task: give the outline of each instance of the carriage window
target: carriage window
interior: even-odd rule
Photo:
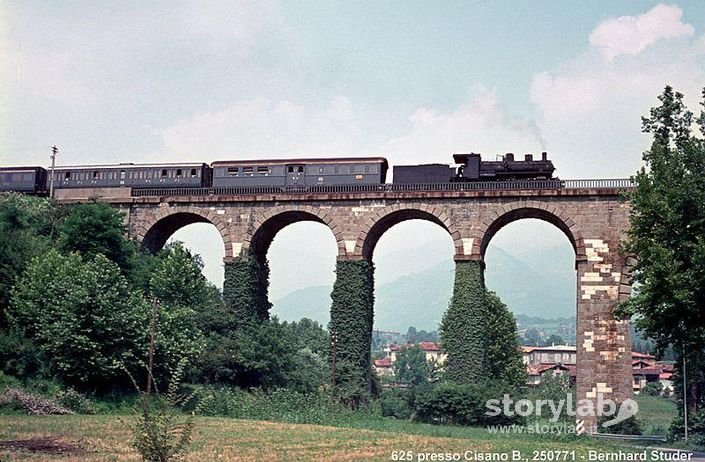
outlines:
[[[23,181],[32,181],[34,176],[34,174],[32,173],[26,173],[24,174],[23,175]]]
[[[265,167],[257,167],[257,173],[260,175],[265,175],[269,174],[269,170],[268,167],[264,166]]]
[[[176,172],[176,176],[177,178],[181,178],[182,176],[182,169],[177,169]]]
[[[232,168],[229,168],[227,169],[228,175],[232,176],[236,176],[238,172],[238,168],[236,167]]]
[[[293,166],[289,166],[287,170],[289,172],[287,173],[292,173],[294,172],[294,168]]]
[[[197,175],[197,170],[195,169],[191,169],[191,171],[190,176],[192,177],[196,177]]]
[[[167,170],[165,169],[164,168],[161,172],[161,177],[164,178],[168,176]]]
[[[122,180],[126,178],[126,171],[124,170],[120,170],[120,179]]]
[[[71,172],[65,172],[65,179],[67,179],[67,180],[71,178]]]
[[[99,173],[98,171],[94,171],[93,174],[93,179],[98,179],[99,177]]]
[[[303,166],[299,166],[297,170],[300,173],[304,172],[304,168]]]
[[[254,170],[254,168],[252,167],[243,167],[243,173],[246,174],[252,175]]]

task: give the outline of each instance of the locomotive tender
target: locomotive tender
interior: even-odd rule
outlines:
[[[234,187],[243,188],[269,186],[280,187],[287,189],[304,189],[310,186],[333,186],[385,184],[388,167],[387,159],[380,157],[362,157],[356,158],[249,160],[214,161],[210,165],[203,163],[126,164],[102,165],[62,166],[54,168],[54,189],[89,188],[113,188],[128,187],[142,189],[171,188],[223,188]],[[527,154],[524,160],[516,161],[510,152],[497,161],[482,161],[480,154],[456,154],[453,157],[457,167],[441,164],[394,166],[393,171],[395,184],[430,184],[483,181],[543,180],[552,178],[555,168],[544,151],[541,160],[534,161],[531,154]],[[32,194],[46,194],[49,188],[50,173],[42,167],[0,167],[0,191],[14,191]]]

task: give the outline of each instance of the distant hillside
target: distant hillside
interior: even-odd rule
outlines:
[[[445,242],[431,244],[400,255],[390,254],[377,264],[378,271],[378,282],[376,290],[375,328],[405,332],[411,324],[419,329],[436,330],[452,294],[453,276],[453,263],[450,257],[438,258],[447,251]],[[575,316],[575,276],[571,266],[571,249],[563,247],[545,248],[519,259],[496,247],[490,247],[487,257],[486,282],[490,289],[496,291],[514,313],[543,318],[569,318]],[[323,287],[307,287],[288,294],[274,302],[274,313],[282,319],[296,320],[306,316],[327,325],[329,318],[331,286]],[[414,268],[419,266],[419,262],[434,263],[415,273],[408,274],[408,270],[400,277],[391,277],[395,268]],[[562,262],[563,266],[557,266],[557,262]]]

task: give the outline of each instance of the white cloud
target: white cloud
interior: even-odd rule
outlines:
[[[409,118],[412,127],[409,132],[389,140],[382,149],[392,161],[405,164],[438,162],[449,163],[452,153],[469,152],[476,152],[484,154],[486,158],[492,158],[497,154],[508,152],[539,152],[545,147],[539,129],[530,121],[509,116],[499,103],[496,93],[483,86],[477,86],[473,90],[468,101],[451,111],[443,112],[433,108],[422,107],[416,110]]]
[[[230,158],[299,157],[334,157],[357,152],[362,135],[350,102],[345,97],[338,97],[329,102],[325,107],[308,108],[287,100],[276,102],[266,99],[258,99],[236,102],[221,111],[198,113],[158,132],[162,138],[164,150],[173,156],[186,156],[204,159]]]
[[[621,55],[637,55],[653,44],[660,40],[692,35],[694,31],[692,25],[681,22],[682,10],[676,6],[659,4],[647,12],[637,16],[623,16],[606,20],[600,23],[591,34],[589,39],[592,46],[599,48],[609,60]]]
[[[531,87],[531,99],[536,105],[539,112],[538,124],[547,141],[547,147],[563,178],[594,177],[623,177],[632,174],[640,165],[642,152],[648,147],[649,137],[641,133],[641,116],[648,114],[648,109],[658,103],[657,98],[665,85],[670,85],[685,94],[689,108],[696,109],[705,76],[705,50],[702,45],[704,37],[695,37],[664,41],[654,46],[657,39],[679,35],[693,35],[692,27],[680,23],[680,9],[661,5],[640,16],[620,18],[602,23],[591,33],[591,44],[607,43],[608,30],[613,32],[611,48],[589,48],[574,58],[550,70],[535,75]],[[660,18],[662,28],[654,26],[655,18]],[[621,54],[621,59],[603,59]]]
[[[540,152],[544,146],[538,128],[529,121],[508,116],[500,105],[494,91],[478,85],[471,93],[470,99],[452,111],[443,111],[429,107],[420,107],[407,117],[402,114],[393,124],[400,127],[396,136],[374,146],[366,141],[360,122],[365,114],[356,110],[347,98],[340,96],[319,107],[308,107],[288,101],[275,102],[267,99],[260,99],[236,102],[221,111],[196,114],[169,127],[157,131],[162,140],[164,151],[173,156],[207,159],[223,158],[306,157],[322,156],[327,157],[358,155],[383,155],[393,164],[434,163],[452,163],[451,154],[459,152],[480,152],[488,158],[506,152]]]

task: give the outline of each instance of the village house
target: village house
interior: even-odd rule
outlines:
[[[391,344],[384,348],[385,357],[374,361],[372,365],[379,376],[394,376],[393,365],[396,361],[401,348],[415,346],[414,344],[409,344],[402,346],[395,344]],[[427,362],[434,362],[440,365],[446,362],[447,355],[441,349],[437,342],[421,342],[417,344],[424,353]]]

